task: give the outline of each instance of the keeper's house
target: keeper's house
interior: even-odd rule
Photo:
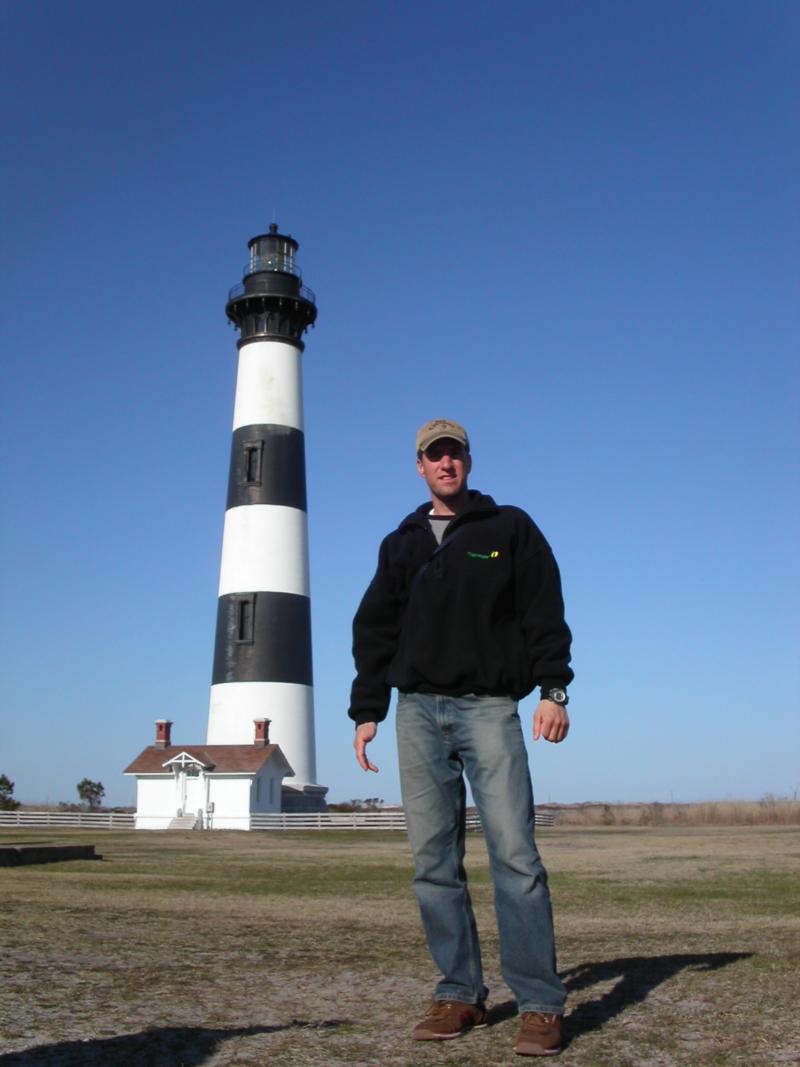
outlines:
[[[123,772],[134,777],[137,783],[136,829],[196,828],[250,830],[252,815],[281,812],[283,778],[295,775],[278,745],[268,743],[269,719],[254,720],[254,742],[249,745],[175,745],[171,743],[171,721],[156,720],[156,742],[144,750]]]

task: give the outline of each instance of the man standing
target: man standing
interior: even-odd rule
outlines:
[[[542,697],[533,718],[533,737],[560,743],[569,731],[566,688],[573,676],[569,667],[571,634],[565,622],[558,568],[546,540],[531,519],[519,508],[496,505],[492,497],[467,489],[471,460],[468,436],[460,424],[440,418],[423,425],[416,437],[417,467],[432,500],[411,513],[381,544],[377,570],[358,608],[353,624],[356,671],[349,712],[356,725],[355,754],[363,770],[378,770],[365,753],[388,709],[391,687],[398,688],[397,733],[402,796],[415,866],[414,886],[429,949],[441,975],[434,1001],[411,1035],[417,1040],[450,1039],[487,1021],[479,942],[465,874],[465,773],[469,781],[485,835],[492,873],[503,977],[517,999],[522,1024],[513,1050],[522,1055],[546,1055],[560,1051],[565,989],[556,972],[555,946],[547,877],[534,840],[534,809],[526,749],[517,709],[518,701],[540,685]]]

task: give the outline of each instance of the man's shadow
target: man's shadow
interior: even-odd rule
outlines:
[[[683,970],[712,971],[750,957],[753,953],[735,953],[688,954],[648,957],[625,957],[611,960],[588,962],[576,965],[560,975],[569,993],[584,990],[598,984],[616,980],[614,986],[606,992],[579,1005],[569,1013],[566,1026],[567,1040],[589,1033],[600,1028],[627,1008],[644,1001],[652,990]],[[512,1001],[495,1006],[490,1012],[490,1024],[499,1022],[516,1014],[516,1004]]]
[[[273,1033],[296,1029],[322,1030],[347,1025],[347,1020],[330,1020],[318,1022],[294,1020],[289,1024],[218,1029],[187,1027],[163,1027],[115,1037],[62,1042],[37,1046],[27,1050],[0,1055],[0,1065],[6,1067],[135,1067],[197,1067],[213,1054],[220,1043],[231,1038]]]

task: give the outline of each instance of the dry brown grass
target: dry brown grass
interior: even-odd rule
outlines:
[[[470,836],[469,863],[494,1010],[491,1027],[445,1045],[413,1045],[407,1035],[435,982],[411,894],[408,850],[403,835],[366,832],[303,834],[174,834],[58,832],[55,841],[94,841],[104,860],[0,870],[4,988],[0,1003],[0,1066],[111,1065],[350,1065],[490,1067],[509,1063],[516,1024],[499,968],[485,849],[479,835]],[[540,843],[551,874],[562,970],[570,992],[569,1042],[561,1061],[579,1067],[704,1067],[800,1063],[794,1018],[799,1000],[800,926],[797,903],[800,833],[777,825],[761,829],[673,827],[557,829],[540,832]],[[42,833],[3,832],[4,840],[42,840]]]
[[[558,826],[725,826],[800,825],[800,801],[767,795],[757,801],[715,801],[699,803],[637,803],[623,804],[589,803],[566,805],[543,805],[541,810],[553,810]]]

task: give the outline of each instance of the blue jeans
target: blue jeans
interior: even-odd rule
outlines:
[[[490,861],[503,978],[517,999],[519,1011],[564,1012],[565,990],[557,974],[552,916],[546,872],[535,844],[533,798],[525,744],[515,701],[510,698],[468,695],[458,697],[413,693],[398,696],[396,723],[402,796],[415,866],[414,886],[429,949],[442,977],[436,988],[435,999],[473,1003],[486,998],[478,936],[464,868],[466,773],[482,823]]]

